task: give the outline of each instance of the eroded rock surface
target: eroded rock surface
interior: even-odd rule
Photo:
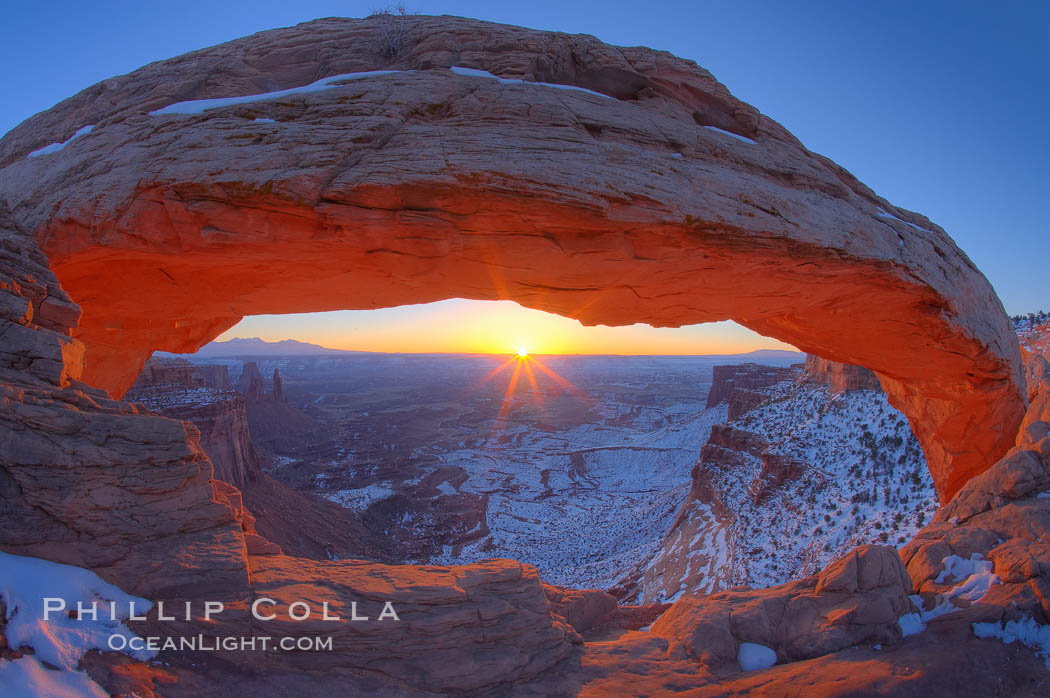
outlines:
[[[778,661],[793,661],[820,656],[862,643],[892,643],[902,638],[898,618],[913,609],[910,599],[911,582],[894,548],[885,546],[861,546],[817,575],[769,589],[757,590],[734,590],[680,600],[654,623],[651,632],[670,640],[669,653],[682,652],[711,671],[721,671],[728,663],[736,663],[741,643],[754,643],[775,650]]]
[[[379,307],[451,298],[508,299],[591,323],[675,326],[730,318],[812,353],[874,369],[894,404],[909,416],[944,500],[1008,449],[1025,405],[1016,337],[990,285],[944,232],[922,216],[894,207],[827,159],[810,152],[777,123],[741,101],[696,64],[650,49],[610,47],[589,36],[548,33],[449,17],[410,17],[405,45],[393,58],[376,48],[378,20],[327,19],[261,34],[159,63],[92,87],[14,129],[0,143],[0,197],[48,254],[61,283],[85,312],[75,334],[87,350],[86,381],[120,396],[154,349],[190,352],[248,314]],[[354,74],[311,91],[162,111],[175,103],[261,94],[309,85],[319,79]],[[49,143],[62,143],[87,124],[95,128],[53,153],[27,157]]]
[[[205,600],[224,602],[227,609],[221,622],[150,620],[151,632],[161,636],[253,634],[247,606],[261,593],[284,604],[304,598],[344,609],[353,600],[392,600],[405,615],[401,623],[381,625],[373,613],[369,626],[340,625],[344,647],[333,653],[283,653],[269,662],[274,675],[299,676],[306,686],[313,672],[327,674],[318,690],[345,690],[397,694],[460,690],[536,676],[562,660],[580,638],[565,622],[551,613],[535,568],[508,560],[453,568],[392,567],[366,561],[322,562],[284,555],[281,547],[259,534],[240,490],[216,478],[193,424],[153,414],[140,405],[116,401],[77,380],[83,355],[79,340],[69,338],[70,326],[77,322],[77,307],[65,299],[69,312],[46,327],[33,321],[48,292],[55,306],[65,297],[32,240],[11,225],[1,230],[5,281],[0,291],[4,306],[17,311],[0,318],[0,337],[15,332],[30,339],[5,356],[0,375],[0,546],[4,551],[86,567],[132,593],[181,609],[186,602],[201,608]],[[112,691],[126,685],[145,695],[231,695],[229,683],[258,672],[258,657],[242,652],[240,666],[228,654],[174,653],[162,664],[146,665],[111,656],[99,662],[94,674]],[[272,629],[279,633],[302,632],[302,625],[286,618]],[[452,640],[444,652],[436,650],[435,636]],[[280,678],[258,691],[278,690]],[[285,517],[284,527],[294,525],[295,517]],[[221,666],[219,677],[208,673]]]
[[[200,444],[211,461],[215,477],[242,489],[261,476],[259,458],[251,439],[245,402],[239,393],[229,388],[229,377],[224,366],[195,366],[186,361],[150,359],[126,397],[130,401],[140,403],[152,411],[175,419],[192,422],[200,432]],[[215,385],[226,385],[226,389],[213,388],[199,369],[204,368]]]
[[[723,365],[712,367],[712,384],[708,394],[707,407],[711,408],[724,402],[728,407],[728,420],[733,421],[768,398],[762,389],[797,376],[798,371],[794,368],[774,367],[751,363],[735,365]]]
[[[878,380],[871,371],[861,366],[851,365],[827,360],[817,356],[810,355],[806,357],[805,369],[809,380],[828,385],[833,394],[854,390],[871,390],[880,388]]]

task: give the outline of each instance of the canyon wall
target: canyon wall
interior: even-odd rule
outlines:
[[[734,420],[767,398],[761,389],[796,376],[799,372],[797,367],[788,368],[767,366],[752,363],[741,365],[725,365],[715,366],[712,371],[712,383],[707,401],[708,409],[725,402],[728,406],[728,420]]]
[[[251,438],[245,401],[236,391],[209,387],[209,379],[219,385],[229,386],[228,374],[225,366],[196,366],[184,360],[168,360],[150,359],[126,396],[127,401],[141,403],[153,412],[172,418],[190,422],[200,431],[200,444],[212,462],[215,477],[242,489],[260,476],[259,460]]]
[[[799,366],[780,371],[751,364],[716,368],[712,394],[730,406],[728,422],[714,426],[693,470],[690,492],[656,554],[619,582],[615,593],[622,599],[650,603],[672,600],[699,592],[711,593],[739,586],[765,587],[814,573],[856,545],[871,543],[903,544],[934,515],[937,500],[918,444],[902,415],[892,408],[876,383],[862,381],[866,369],[807,358],[805,371]]]
[[[807,355],[805,363],[805,369],[808,379],[813,382],[828,385],[833,394],[854,390],[881,390],[878,380],[873,372],[863,367],[831,361],[812,355]]]

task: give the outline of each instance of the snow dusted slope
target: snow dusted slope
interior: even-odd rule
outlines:
[[[694,472],[691,495],[664,541],[660,553],[630,574],[617,590],[622,598],[648,603],[674,599],[684,593],[711,592],[737,586],[766,587],[814,573],[855,545],[876,542],[902,545],[928,521],[937,507],[936,496],[921,450],[906,421],[879,390],[858,390],[833,394],[830,388],[803,377],[766,388],[767,401],[728,425],[716,426]]]
[[[1050,315],[1043,310],[1038,313],[1031,313],[1026,316],[1016,316],[1012,318],[1021,346],[1026,350],[1050,358]]]
[[[630,421],[639,431],[588,424],[547,434],[538,433],[523,424],[515,430],[442,455],[443,463],[464,469],[470,477],[459,489],[488,495],[488,537],[456,550],[446,545],[444,553],[431,559],[430,564],[461,564],[491,557],[507,557],[536,565],[547,583],[578,588],[608,588],[625,570],[654,555],[689,491],[689,471],[712,425],[725,419],[725,405],[706,410],[699,403],[679,405],[669,410],[653,410],[648,422],[636,413]]]

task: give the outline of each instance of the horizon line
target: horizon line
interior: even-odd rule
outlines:
[[[775,352],[801,354],[808,354],[798,349],[784,349],[762,348],[739,352],[683,353],[602,353],[592,352],[558,353],[528,352],[527,356],[558,357],[697,357],[710,356],[743,356],[760,352]],[[515,356],[518,352],[422,351],[389,351],[367,350],[337,349],[315,345],[332,352],[352,354],[406,355],[419,356],[437,355],[448,356]],[[281,356],[285,357],[296,356],[327,356],[321,353],[263,354],[256,353],[222,354],[213,356],[201,355],[197,352],[179,353],[155,350],[154,354],[165,354],[178,357],[197,356],[204,358],[227,358]]]

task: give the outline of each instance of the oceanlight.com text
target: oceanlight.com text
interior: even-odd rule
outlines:
[[[154,636],[142,637],[111,634],[108,641],[109,649],[115,651],[213,651],[331,651],[333,647],[333,636],[274,637],[270,636],[235,636],[213,637],[202,635],[175,637],[162,637]]]

